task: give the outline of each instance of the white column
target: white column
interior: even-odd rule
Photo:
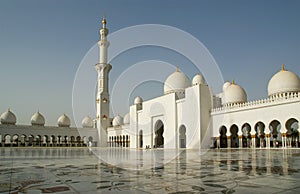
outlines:
[[[218,136],[217,139],[217,148],[220,148],[220,136]]]
[[[270,148],[270,134],[266,134],[266,147],[269,148]]]
[[[231,148],[231,136],[227,136],[227,148]]]
[[[243,148],[243,136],[241,135],[239,135],[239,147],[240,149]]]
[[[251,135],[252,145],[251,147],[254,148],[256,148],[256,136],[255,135]]]
[[[287,145],[286,138],[286,133],[283,133],[281,134],[282,138],[282,148],[286,148],[287,147],[286,143]]]

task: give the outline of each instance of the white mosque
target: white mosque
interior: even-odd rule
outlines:
[[[109,73],[112,67],[107,60],[109,43],[107,39],[108,31],[105,18],[103,19],[99,42],[100,56],[99,63],[95,65],[98,75],[98,89],[96,101],[97,113],[94,120],[88,116],[83,119],[81,128],[70,128],[70,120],[64,113],[58,120],[58,126],[44,126],[46,120],[41,113],[37,112],[31,117],[31,125],[16,125],[16,117],[9,109],[1,115],[0,134],[1,146],[88,146],[142,148],[168,148],[173,149],[177,148],[200,149],[209,146],[215,148],[262,148],[281,147],[286,148],[299,147],[299,137],[298,122],[300,118],[300,80],[298,75],[285,69],[283,64],[280,71],[271,78],[268,85],[268,98],[254,101],[247,101],[247,95],[244,89],[233,81],[224,83],[222,93],[214,95],[204,78],[201,74],[196,74],[191,81],[183,72],[177,69],[164,81],[164,95],[145,101],[140,97],[136,97],[128,112],[124,117],[117,115],[113,118],[109,117],[110,100],[108,87]]]

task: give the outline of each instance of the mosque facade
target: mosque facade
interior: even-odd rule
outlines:
[[[0,134],[1,146],[88,146],[142,148],[168,148],[172,149],[183,148],[191,149],[212,148],[262,148],[281,147],[286,148],[299,147],[299,134],[298,123],[300,116],[300,80],[297,74],[287,70],[284,66],[271,78],[268,84],[268,98],[248,102],[246,91],[239,85],[233,81],[224,83],[222,93],[214,94],[202,75],[197,73],[191,80],[177,68],[164,82],[164,95],[145,101],[138,95],[134,100],[134,104],[129,107],[129,111],[124,117],[117,115],[111,119],[109,115],[110,101],[108,85],[109,73],[113,67],[107,62],[109,42],[107,38],[108,32],[105,19],[103,19],[98,44],[100,52],[99,63],[95,65],[98,76],[98,88],[96,100],[96,106],[97,112],[94,119],[87,116],[82,120],[82,128],[70,128],[70,119],[64,114],[58,120],[58,127],[44,126],[46,120],[41,113],[37,112],[32,116],[31,125],[16,125],[16,117],[9,109],[1,115]]]

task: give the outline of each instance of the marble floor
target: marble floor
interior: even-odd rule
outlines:
[[[300,149],[239,149],[231,150],[227,149],[215,150],[209,150],[203,153],[195,150],[133,150],[117,148],[106,149],[96,148],[91,149],[87,148],[0,148],[0,193],[118,193],[234,193],[300,193]]]

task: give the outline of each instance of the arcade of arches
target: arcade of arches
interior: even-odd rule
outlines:
[[[0,142],[0,146],[5,147],[23,147],[27,146],[42,147],[40,146],[47,147],[80,147],[91,146],[95,144],[94,140],[93,142],[93,137],[79,136],[59,136],[61,135],[56,136],[52,135],[53,136],[43,135],[35,135],[15,134],[13,135],[7,134],[3,136],[1,134],[0,137],[3,140]]]
[[[273,120],[269,123],[265,123],[261,121],[257,122],[253,127],[248,123],[244,123],[240,128],[235,124],[231,125],[227,130],[226,126],[221,126],[219,129],[219,136],[214,139],[214,148],[258,148],[283,147],[300,147],[299,138],[300,133],[299,132],[298,120],[294,118],[290,118],[283,124],[277,120]]]
[[[128,135],[121,135],[117,136],[109,136],[108,146],[111,147],[129,147],[130,143],[130,136]]]

